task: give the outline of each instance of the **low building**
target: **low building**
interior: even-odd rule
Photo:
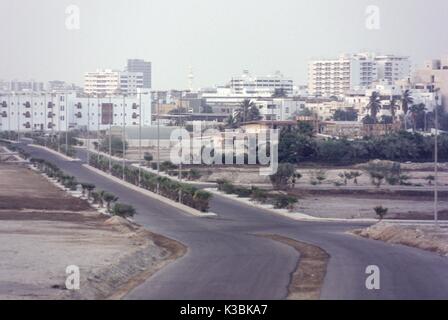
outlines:
[[[142,91],[138,94],[129,96],[117,95],[106,97],[93,97],[71,93],[50,93],[46,92],[21,94],[17,93],[9,93],[0,96],[0,131],[63,131],[78,128],[93,131],[108,129],[110,125],[124,125],[131,126],[139,125],[146,126],[151,125],[151,104],[149,92]]]

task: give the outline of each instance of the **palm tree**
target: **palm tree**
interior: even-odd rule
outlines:
[[[229,116],[226,121],[226,126],[230,128],[235,128],[236,126],[235,117],[233,115],[229,115]]]
[[[378,92],[374,91],[371,95],[369,101],[369,102],[366,107],[366,109],[370,110],[370,115],[374,122],[375,124],[377,121],[377,115],[381,108],[380,96]]]
[[[255,103],[248,99],[245,99],[237,110],[234,116],[234,122],[237,124],[252,121],[260,120],[261,116],[258,108],[255,104]]]
[[[412,116],[413,126],[413,131],[415,132],[416,130],[417,118],[420,114],[424,114],[426,110],[426,108],[425,104],[421,103],[420,104],[412,105],[410,109],[410,112]]]
[[[397,99],[394,95],[390,101],[390,112],[394,123],[396,119],[396,112],[398,107],[397,103],[399,99]]]
[[[409,105],[410,107],[413,103],[413,99],[411,93],[412,92],[408,89],[404,91],[402,95],[402,110],[404,114],[404,123],[405,131],[407,128],[407,124],[406,117],[408,113],[409,109]]]

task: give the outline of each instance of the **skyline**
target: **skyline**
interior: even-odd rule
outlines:
[[[35,2],[29,0],[15,1],[7,0],[0,3],[1,21],[0,37],[9,45],[9,50],[0,50],[0,79],[34,79],[38,81],[61,80],[83,85],[83,73],[101,68],[122,69],[128,58],[138,58],[153,62],[153,89],[188,88],[189,65],[194,69],[194,88],[225,84],[234,75],[240,75],[245,68],[254,74],[272,74],[277,70],[294,80],[296,85],[306,84],[308,63],[311,59],[336,57],[340,54],[368,51],[410,56],[413,66],[422,64],[424,60],[438,57],[448,52],[448,35],[439,32],[439,22],[448,11],[448,3],[442,0],[433,1],[430,6],[418,0],[409,1],[406,7],[396,1],[375,1],[380,10],[380,30],[370,30],[365,27],[366,8],[372,2],[355,0],[344,1],[318,0],[311,5],[303,2],[285,0],[274,2],[249,0],[241,3],[232,0],[219,7],[202,0],[195,0],[185,3],[177,0],[165,1],[135,1],[132,6],[121,1],[60,1],[56,3],[50,0]],[[65,25],[66,14],[65,10],[72,3],[80,8],[80,30],[68,30]]]

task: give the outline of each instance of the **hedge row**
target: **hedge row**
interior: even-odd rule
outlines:
[[[281,193],[274,193],[255,187],[248,188],[234,185],[226,180],[217,180],[218,190],[219,190],[228,194],[235,194],[239,197],[246,198],[250,198],[254,201],[265,204],[272,204],[276,209],[285,208],[292,209],[295,203],[299,202],[298,201],[297,197],[296,197]]]
[[[193,186],[175,181],[165,177],[159,176],[156,174],[150,173],[144,170],[141,170],[140,187],[155,192],[159,191],[159,194],[172,200],[179,202],[179,195],[181,192],[182,198],[182,203],[195,209],[205,212],[209,210],[209,202],[212,197],[212,194]],[[109,172],[109,158],[99,155],[90,157],[90,165],[105,172]],[[134,167],[125,166],[124,171],[125,182],[126,181],[135,185],[139,186],[139,169]],[[123,167],[121,162],[111,161],[111,175],[121,178],[123,177]]]
[[[74,176],[71,176],[65,173],[54,164],[43,159],[35,158],[31,158],[30,161],[38,170],[44,173],[49,177],[55,179],[65,187],[71,190],[76,190],[77,186],[81,185],[83,194],[87,196],[88,200],[93,199],[93,203],[98,204],[101,208],[106,204],[107,211],[113,215],[116,215],[124,217],[132,216],[137,212],[132,206],[121,203],[117,203],[118,199],[116,196],[111,193],[104,191],[95,191],[95,185],[88,183],[79,183]]]

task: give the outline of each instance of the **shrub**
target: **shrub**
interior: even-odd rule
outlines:
[[[291,186],[292,181],[295,176],[295,166],[289,163],[282,163],[280,164],[279,164],[276,172],[272,175],[270,175],[270,179],[274,189],[281,190],[286,190],[290,188]]]
[[[388,208],[385,208],[381,206],[377,206],[373,208],[375,209],[374,210],[376,214],[379,218],[381,221],[387,213],[388,212]]]
[[[234,187],[234,191],[233,191],[238,197],[242,197],[246,198],[251,196],[252,190],[248,188],[242,187]]]
[[[268,198],[268,194],[267,191],[254,187],[253,186],[251,191],[252,191],[250,196],[253,201],[256,201],[262,203],[266,203]]]
[[[113,206],[112,215],[115,215],[120,216],[125,218],[128,217],[133,217],[136,212],[135,208],[133,206],[125,204],[119,203],[117,203]]]
[[[274,199],[273,203],[274,207],[279,209],[284,208],[292,209],[294,205],[294,204],[298,202],[298,200],[297,198],[293,196],[286,195],[280,194],[282,195],[277,195]]]

